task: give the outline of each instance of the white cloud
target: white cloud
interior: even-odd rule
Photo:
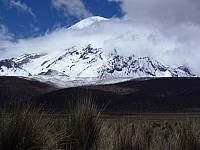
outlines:
[[[31,8],[32,7],[27,6],[27,4],[26,4],[20,0],[9,0],[9,5],[11,8],[15,8],[19,11],[26,12],[24,13],[29,13],[31,16],[36,17],[36,16],[33,12]]]
[[[8,29],[4,24],[0,23],[0,41],[3,40],[11,40],[13,35],[10,33],[9,33]]]
[[[13,35],[10,33],[9,33],[8,29],[4,24],[0,23],[0,54],[9,53],[9,49],[5,48],[7,47],[11,44],[12,46],[12,41],[11,43],[12,37]],[[1,59],[1,54],[0,57]]]
[[[120,1],[121,3],[121,7],[125,15],[124,19],[131,21],[138,24],[139,25],[146,25],[147,27],[152,26],[156,27],[161,32],[167,36],[176,36],[179,38],[183,39],[184,34],[188,34],[191,35],[189,29],[188,31],[187,27],[192,30],[190,31],[193,32],[192,28],[190,27],[200,26],[200,14],[199,16],[200,1],[198,0],[107,0],[110,1]],[[187,38],[187,36],[185,36],[186,40],[192,40],[195,38]],[[179,29],[184,29],[185,30],[181,30]]]
[[[198,0],[107,0],[110,1],[118,1],[122,2],[121,5],[122,9],[125,13],[128,18],[135,21],[156,22],[158,22],[168,24],[186,23],[187,22],[200,23],[199,13],[200,1]]]
[[[80,19],[85,18],[91,16],[92,16],[92,12],[91,14],[86,8],[83,2],[81,1],[83,0],[52,0],[52,3],[55,8],[59,10],[60,8],[60,10],[64,10],[65,12],[66,17],[68,14],[72,16],[74,16]]]

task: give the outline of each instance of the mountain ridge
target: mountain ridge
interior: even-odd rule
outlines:
[[[65,75],[72,78],[81,77],[113,78],[120,77],[131,77],[135,78],[140,77],[193,77],[195,76],[188,67],[179,65],[176,69],[162,64],[156,60],[148,56],[144,57],[126,56],[122,56],[117,53],[117,50],[115,50],[111,53],[106,53],[100,48],[94,48],[90,45],[87,46],[82,48],[80,47],[73,47],[63,50],[58,51],[52,54],[35,54],[37,53],[29,54],[25,54],[17,58],[13,58],[0,61],[0,75],[9,75],[24,76],[43,75],[48,74],[54,70],[54,75]]]

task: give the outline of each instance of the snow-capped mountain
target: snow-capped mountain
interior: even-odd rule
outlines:
[[[44,53],[43,52],[33,53],[27,53],[15,58],[0,60],[0,75],[5,76],[21,76],[39,79],[40,80],[52,80],[57,82],[62,81],[78,79],[84,77],[90,78],[89,80],[83,79],[86,81],[92,83],[92,81],[101,81],[98,79],[114,79],[117,83],[116,79],[121,79],[129,78],[152,77],[193,77],[198,75],[193,74],[190,68],[181,65],[175,68],[169,65],[165,65],[152,58],[147,56],[143,57],[136,56],[135,57],[133,53],[131,56],[125,56],[119,55],[116,49],[111,51],[103,48],[99,48],[95,46],[91,46],[89,41],[85,41],[85,46],[73,45],[75,46],[71,47],[66,44],[65,48],[58,48],[53,51],[51,50]],[[110,20],[105,18],[96,16],[85,19],[65,30],[90,30],[90,26],[103,22],[109,21]]]
[[[71,78],[83,77],[106,78],[132,77],[134,78],[143,77],[188,77],[195,76],[190,70],[189,68],[182,66],[176,68],[172,68],[164,65],[153,59],[154,58],[147,57],[123,56],[118,55],[117,50],[115,50],[111,53],[107,53],[100,48],[95,48],[89,45],[85,47],[80,47],[76,46],[63,50],[59,50],[55,52],[42,54],[26,54],[21,56],[17,58],[8,59],[0,61],[0,75],[6,75],[29,76],[65,76]]]

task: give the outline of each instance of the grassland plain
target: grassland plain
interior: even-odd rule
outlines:
[[[9,109],[3,109],[1,114],[0,131],[0,150],[23,150],[27,149],[44,150],[55,150],[53,149],[68,150],[200,150],[200,121],[197,116],[192,118],[183,114],[175,115],[177,114],[147,114],[149,115],[141,114],[124,115],[112,114],[104,114],[103,109],[98,107],[90,98],[88,99],[83,99],[78,103],[70,105],[70,109],[66,109],[66,113],[62,114],[49,114],[40,107],[39,108],[29,102],[27,103],[21,102],[10,106]]]

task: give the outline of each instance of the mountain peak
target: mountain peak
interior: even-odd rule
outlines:
[[[82,20],[74,25],[68,28],[69,29],[82,29],[89,26],[93,24],[101,21],[106,21],[110,19],[108,19],[103,17],[97,16],[94,16],[87,18],[83,20]]]

